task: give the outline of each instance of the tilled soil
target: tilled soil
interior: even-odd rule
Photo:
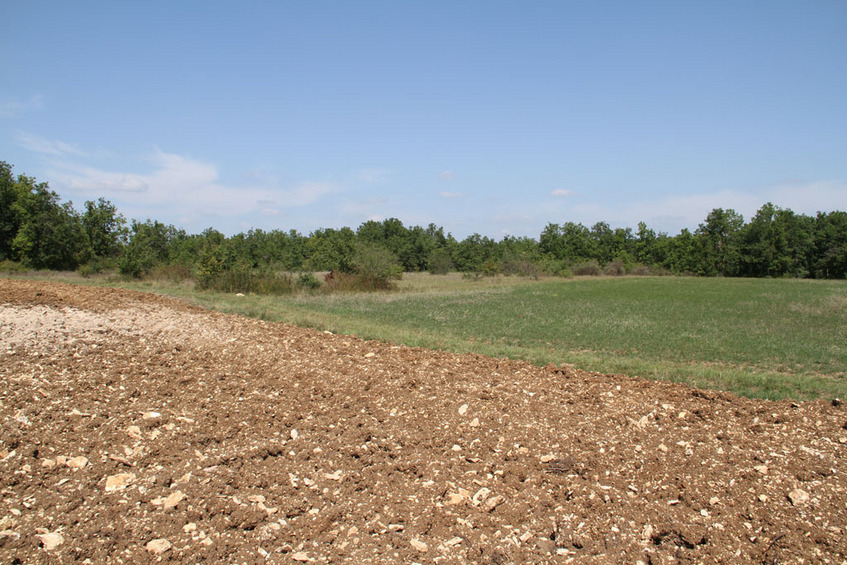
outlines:
[[[397,346],[205,311],[171,299],[129,291],[0,279],[0,562],[5,563],[73,562],[378,563],[504,564],[524,563],[847,563],[847,408],[835,400],[805,403],[757,401],[663,382]]]

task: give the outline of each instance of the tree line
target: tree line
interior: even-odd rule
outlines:
[[[123,275],[138,278],[151,275],[194,278],[201,287],[220,288],[223,280],[227,289],[241,288],[239,281],[265,280],[265,284],[290,284],[270,274],[304,272],[295,282],[306,287],[321,285],[310,273],[320,271],[368,275],[380,284],[404,272],[425,271],[440,273],[456,271],[478,275],[510,275],[663,274],[742,277],[785,277],[839,279],[847,278],[847,212],[836,211],[808,216],[766,202],[747,223],[735,210],[718,208],[711,211],[694,232],[686,229],[675,235],[654,231],[641,221],[636,228],[612,228],[603,221],[589,227],[573,222],[547,224],[538,239],[507,236],[498,241],[476,233],[459,241],[439,226],[406,226],[397,218],[362,223],[358,228],[323,228],[306,235],[294,230],[252,230],[229,237],[212,228],[195,235],[155,220],[127,220],[106,198],[86,202],[80,212],[70,202],[64,203],[48,184],[24,175],[14,176],[10,165],[0,160],[0,263],[6,271],[15,268],[77,270],[85,275],[113,269]]]

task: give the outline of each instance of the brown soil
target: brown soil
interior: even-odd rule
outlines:
[[[381,563],[502,564],[513,563],[847,563],[847,407],[837,402],[762,402],[668,383],[396,346],[205,311],[171,299],[128,291],[0,279],[0,559],[1,563],[74,562]]]

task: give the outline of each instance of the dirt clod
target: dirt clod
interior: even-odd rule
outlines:
[[[0,563],[60,562],[393,563],[841,563],[847,560],[847,487],[843,405],[827,400],[805,403],[761,401],[631,377],[403,347],[206,311],[172,299],[122,290],[0,279]]]

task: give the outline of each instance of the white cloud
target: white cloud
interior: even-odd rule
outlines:
[[[41,95],[32,95],[29,99],[22,101],[14,99],[7,99],[0,102],[0,118],[7,118],[19,116],[31,110],[39,110],[43,108],[42,102],[43,98]]]
[[[452,180],[456,176],[455,175],[454,171],[450,170],[444,170],[439,173],[439,179],[443,181],[448,181]]]
[[[683,195],[672,195],[643,200],[619,199],[613,203],[599,202],[587,202],[558,212],[565,215],[553,221],[568,220],[590,225],[598,221],[605,221],[615,226],[635,227],[639,221],[644,221],[650,228],[676,235],[683,227],[693,230],[704,221],[709,212],[715,208],[732,209],[743,215],[748,222],[765,203],[770,202],[777,206],[791,210],[798,214],[814,215],[817,211],[847,210],[847,183],[833,181],[783,183],[745,190],[729,189],[706,193]]]
[[[111,199],[127,217],[140,219],[151,217],[168,222],[177,222],[193,229],[219,218],[254,218],[279,216],[287,209],[309,206],[332,194],[344,190],[341,186],[325,182],[305,182],[288,187],[268,182],[255,181],[247,185],[228,185],[220,182],[217,167],[213,164],[181,155],[165,152],[157,148],[138,163],[149,170],[142,173],[111,171],[70,162],[71,155],[67,152],[51,153],[63,158],[53,163],[53,168],[48,174],[52,185],[79,194],[91,193]]]
[[[363,170],[356,171],[353,176],[355,180],[369,184],[381,182],[387,179],[391,173],[391,171],[384,169],[361,169]]]
[[[18,143],[24,148],[28,150],[53,156],[60,157],[68,156],[81,157],[87,156],[86,152],[74,145],[60,140],[53,140],[22,131],[17,134]]]
[[[565,189],[556,189],[551,192],[552,197],[553,196],[560,197],[570,197],[575,195],[576,193],[573,191]]]
[[[465,195],[463,193],[455,192],[440,191],[439,194],[442,198],[450,199],[453,198],[461,198]]]

